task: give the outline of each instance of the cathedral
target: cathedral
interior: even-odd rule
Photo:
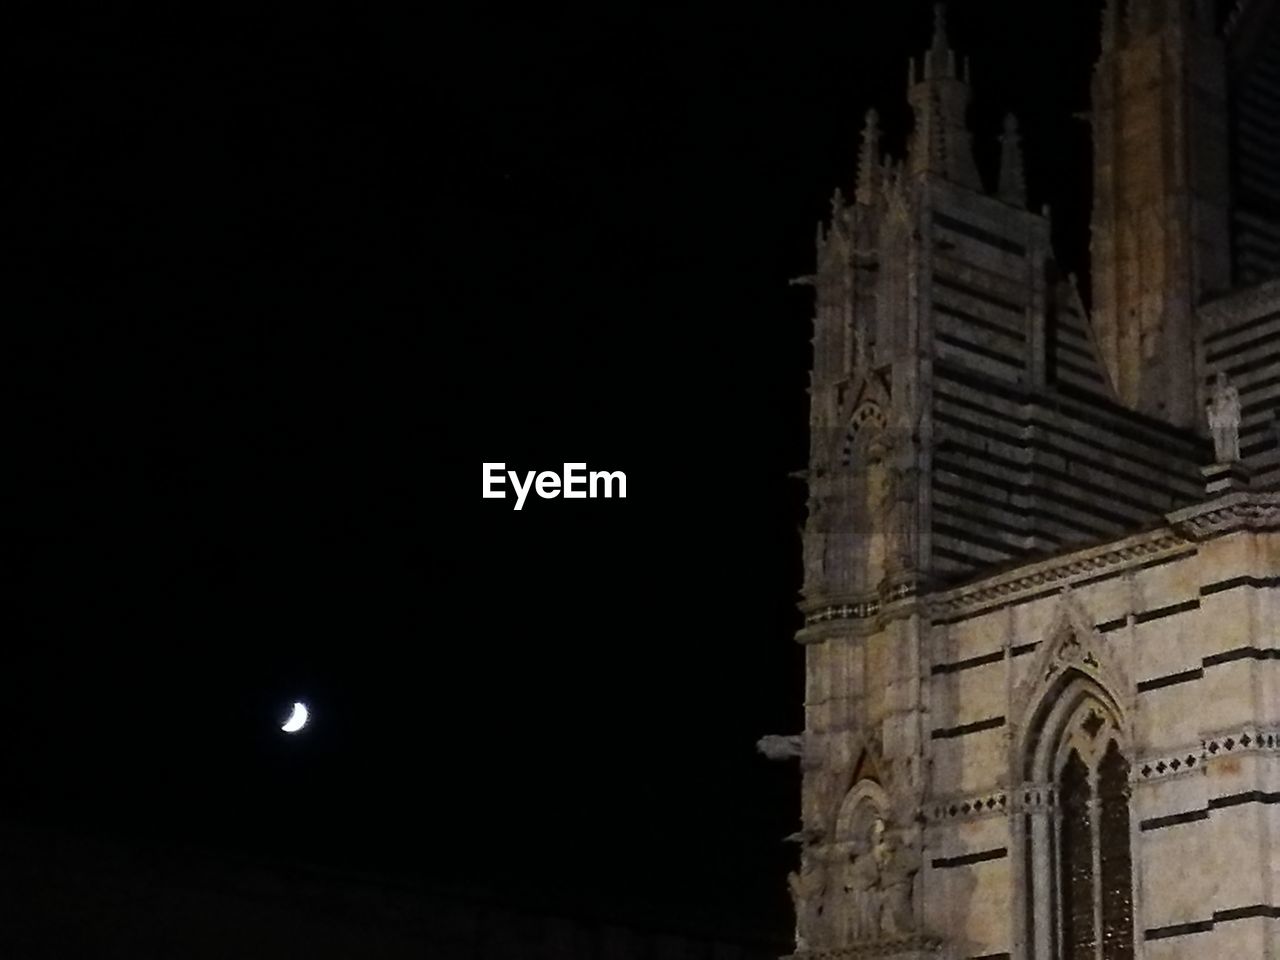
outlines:
[[[799,763],[803,775],[798,866],[787,879],[795,909],[795,960],[866,957],[972,960],[1280,959],[1280,190],[1280,2],[1240,0],[1224,11],[1209,0],[1108,0],[1092,80],[1093,198],[1088,296],[1055,259],[1048,212],[1029,209],[1016,120],[1006,121],[996,182],[985,184],[974,161],[968,64],[951,46],[940,9],[929,48],[911,63],[907,94],[915,123],[903,157],[886,155],[874,110],[866,117],[853,196],[837,193],[817,238],[814,327],[802,629],[806,679],[804,732],[763,738],[762,752]]]

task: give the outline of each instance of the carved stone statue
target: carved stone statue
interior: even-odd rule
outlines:
[[[890,553],[891,513],[893,509],[892,484],[889,468],[882,454],[869,462],[866,474],[866,519],[865,523],[867,538],[865,549],[867,585],[874,587],[886,573]]]
[[[841,873],[839,889],[835,892],[839,898],[849,942],[860,943],[903,937],[915,931],[914,882],[920,868],[920,858],[915,851],[890,834],[884,819],[877,818],[871,825],[867,844],[861,849],[844,853],[840,858]]]
[[[824,583],[826,568],[826,550],[828,536],[817,522],[811,522],[803,536],[804,550],[805,586],[811,589],[817,589]]]
[[[804,856],[799,872],[791,872],[788,876],[788,885],[792,900],[796,919],[795,933],[796,949],[801,952],[822,945],[826,941],[824,910],[827,892],[827,872],[825,862],[815,856]]]
[[[1231,463],[1240,460],[1239,433],[1241,418],[1241,407],[1238,389],[1229,385],[1225,372],[1219,372],[1210,402],[1207,406],[1208,423],[1214,440],[1216,463]]]
[[[879,869],[879,912],[878,923],[880,935],[888,937],[902,936],[913,931],[915,926],[913,902],[914,881],[921,865],[917,852],[898,841],[891,839],[881,831],[874,849],[874,856]]]
[[[917,471],[913,469],[895,469],[893,477],[894,494],[893,511],[893,548],[894,559],[899,570],[909,572],[915,570],[916,550],[918,531],[916,500],[916,483]]]
[[[880,867],[873,847],[855,854],[847,861],[844,873],[843,892],[845,896],[849,934],[852,941],[856,942],[876,939],[880,932],[880,896],[879,891]],[[877,819],[872,828],[872,841],[884,828],[884,821]]]

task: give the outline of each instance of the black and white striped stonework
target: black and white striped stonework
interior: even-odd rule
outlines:
[[[1113,396],[1094,336],[1081,307],[1072,294],[1071,299],[1048,312],[1046,320],[1046,379],[1049,383],[1110,400]],[[1064,285],[1064,293],[1070,290]]]
[[[1197,469],[1207,456],[1202,444],[1187,433],[1131,412],[1116,403],[1084,310],[1069,283],[1050,281],[1046,252],[1022,219],[994,214],[987,206],[968,202],[933,214],[933,253],[928,294],[933,330],[932,416],[934,443],[931,500],[932,572],[946,580],[1100,541],[1158,522],[1164,513],[1196,501],[1204,485]]]
[[[977,215],[974,209],[960,213],[934,213],[934,248],[932,298],[935,355],[942,360],[949,360],[1007,384],[1024,384],[1029,380],[1031,335],[1028,320],[1028,238],[1008,236],[1013,232]]]
[[[1097,542],[1158,522],[1164,513],[1195,501],[1202,490],[1197,468],[1204,455],[1197,440],[1086,393],[1063,387],[1049,393],[1032,393],[994,384],[972,371],[939,360],[934,371],[935,448],[932,529],[935,570],[944,576],[957,576],[1086,543]]]

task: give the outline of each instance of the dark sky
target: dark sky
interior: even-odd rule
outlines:
[[[471,5],[412,16],[319,2],[286,12],[231,13],[226,5],[118,6],[24,25],[7,37],[8,305],[3,323],[9,452],[0,538],[6,599],[0,667],[6,805],[20,814],[83,831],[360,866],[520,897],[608,903],[670,917],[704,914],[744,931],[786,932],[786,834],[797,827],[798,775],[753,754],[758,735],[801,728],[801,653],[793,641],[804,491],[786,474],[804,465],[810,303],[785,281],[811,268],[813,228],[836,184],[851,185],[862,113],[875,104],[902,138],[907,57],[928,43],[929,3],[671,7],[616,2],[579,10]],[[1001,115],[1011,108],[1023,119],[1033,202],[1052,202],[1067,267],[1081,267],[1088,191],[1086,128],[1070,114],[1086,107],[1098,3],[953,2],[953,42],[974,57],[975,127],[989,176]],[[479,465],[490,459],[527,471],[576,460],[629,474],[626,502],[482,501]],[[310,701],[316,724],[302,739],[278,735],[276,715],[294,697]]]

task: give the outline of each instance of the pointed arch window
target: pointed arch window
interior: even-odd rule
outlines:
[[[1028,763],[1028,778],[1039,783],[1049,802],[1025,815],[1029,955],[1036,960],[1133,960],[1135,954],[1129,770],[1125,734],[1111,699],[1093,682],[1077,674],[1051,702],[1042,719],[1043,724]]]

